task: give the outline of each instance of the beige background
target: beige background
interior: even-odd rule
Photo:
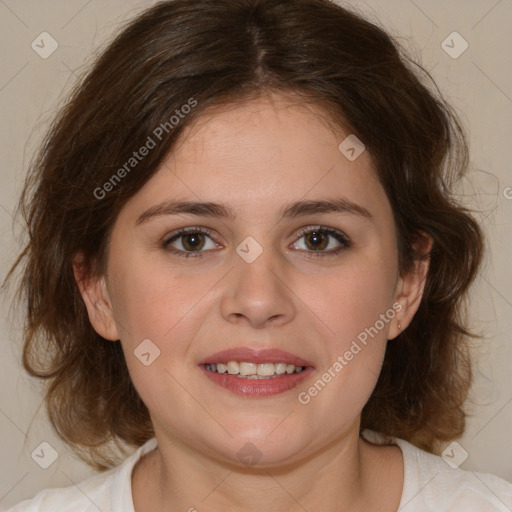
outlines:
[[[512,481],[512,346],[510,333],[512,326],[512,272],[510,265],[512,223],[512,175],[509,158],[512,132],[512,1],[508,0],[367,0],[346,2],[390,30],[432,74],[447,97],[458,110],[469,133],[472,153],[472,171],[461,192],[468,204],[481,210],[480,218],[487,232],[489,249],[484,270],[475,287],[471,309],[473,326],[486,336],[479,346],[479,361],[473,395],[475,402],[466,433],[455,448],[455,454],[469,453],[461,468],[493,473]],[[4,276],[19,247],[19,228],[12,217],[27,165],[64,91],[68,91],[77,76],[120,23],[153,2],[118,0],[44,0],[0,0],[0,138],[2,150],[0,154],[0,277]],[[20,322],[12,314],[12,291],[2,291],[0,310],[0,447],[0,509],[33,495],[41,488],[72,485],[93,472],[78,462],[52,432],[45,417],[37,384],[20,370]],[[32,460],[30,453],[44,441],[49,442],[59,454],[57,461],[45,471]],[[50,33],[60,46],[48,59],[42,59],[31,47],[31,42],[43,31]],[[468,49],[455,60],[444,51],[441,43],[455,30],[469,43]],[[461,47],[455,38],[455,50]]]

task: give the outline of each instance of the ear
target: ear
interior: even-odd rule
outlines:
[[[431,236],[422,231],[418,231],[417,237],[413,244],[414,251],[417,256],[412,269],[404,275],[399,277],[395,290],[395,303],[401,304],[401,309],[396,309],[397,313],[395,317],[395,321],[391,326],[388,337],[389,340],[393,339],[406,329],[411,322],[420,305],[422,298],[428,272],[430,261],[430,254],[433,244],[433,240]],[[398,328],[399,323],[401,328]]]
[[[73,268],[74,276],[87,309],[90,322],[97,333],[104,338],[108,340],[115,341],[119,340],[118,331],[113,312],[112,304],[110,298],[106,283],[106,277],[103,275],[91,275],[85,267],[83,255],[77,255],[73,260]]]

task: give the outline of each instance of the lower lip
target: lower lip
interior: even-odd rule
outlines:
[[[300,373],[288,374],[284,374],[273,378],[263,379],[248,379],[242,378],[226,373],[218,373],[207,370],[204,366],[200,366],[201,369],[210,380],[216,384],[223,387],[236,394],[244,397],[261,398],[280,394],[290,390],[296,387],[309,377],[313,371],[313,367],[308,367]]]

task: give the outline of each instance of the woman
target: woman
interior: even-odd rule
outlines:
[[[462,303],[482,261],[482,234],[476,222],[450,195],[452,180],[467,167],[467,147],[458,120],[447,105],[427,88],[387,33],[329,0],[228,0],[216,1],[173,0],[156,4],[128,25],[107,48],[59,115],[31,171],[21,202],[31,237],[17,264],[25,264],[21,290],[28,302],[24,365],[31,374],[48,380],[47,407],[55,430],[92,465],[105,472],[73,488],[45,491],[11,510],[97,510],[107,511],[244,510],[509,510],[512,505],[512,485],[494,476],[455,469],[432,453],[464,432],[464,406],[471,375]],[[139,447],[119,466],[108,441]]]

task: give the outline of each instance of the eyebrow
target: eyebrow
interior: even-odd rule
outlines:
[[[157,217],[163,216],[185,214],[208,217],[220,218],[233,221],[237,218],[233,209],[224,203],[186,201],[164,201],[153,206],[140,215],[136,222],[136,226],[145,223]],[[355,215],[371,220],[373,219],[371,213],[365,208],[345,198],[333,198],[335,199],[313,200],[304,200],[293,203],[281,209],[279,220],[295,218],[310,215],[322,213],[347,213]]]

